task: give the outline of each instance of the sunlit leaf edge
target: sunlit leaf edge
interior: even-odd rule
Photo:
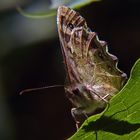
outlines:
[[[44,18],[48,18],[56,15],[57,8],[50,8],[48,11],[44,12],[34,12],[36,13],[25,12],[27,11],[23,9],[19,6],[16,7],[16,8],[19,13],[24,16],[28,18],[40,19]],[[77,4],[73,4],[76,2],[74,2],[67,4],[63,4],[66,5],[66,6],[74,9],[78,9],[87,5],[93,2],[98,2],[101,0],[85,0],[85,2],[81,2],[80,4],[80,0]]]

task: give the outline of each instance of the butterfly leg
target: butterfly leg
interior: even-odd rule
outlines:
[[[86,116],[86,120],[88,118],[87,114],[84,112],[83,111],[81,108],[72,108],[71,111],[72,116],[74,119],[76,123],[76,128],[78,129],[84,121]]]
[[[77,108],[72,108],[71,110],[71,114],[74,119],[76,124],[76,127],[78,130],[80,122],[81,121],[77,120],[77,119],[76,115],[77,117],[77,112],[78,112]]]

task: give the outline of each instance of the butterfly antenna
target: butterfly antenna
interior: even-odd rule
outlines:
[[[54,88],[55,86],[55,88],[58,87],[64,87],[64,85],[53,85],[51,86],[47,86],[36,88],[32,88],[23,90],[18,94],[20,95],[30,92],[44,89]]]

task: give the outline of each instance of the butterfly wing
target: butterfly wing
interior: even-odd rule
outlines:
[[[112,86],[118,90],[120,90],[122,87],[126,78],[126,75],[121,71],[117,68],[117,64],[118,60],[115,56],[108,53],[107,48],[107,43],[99,40],[97,35],[96,33],[91,31],[87,26],[85,19],[77,12],[67,7],[63,6],[60,6],[58,10],[57,22],[59,35],[63,54],[67,73],[68,81],[70,85],[76,83],[100,84],[107,83]]]
[[[82,108],[85,112],[90,114],[94,112],[96,108],[104,107],[104,102],[109,100],[113,96],[122,88],[126,79],[126,74],[121,71],[117,68],[117,64],[118,60],[117,57],[109,53],[107,47],[107,42],[99,40],[97,34],[89,29],[85,20],[79,13],[69,8],[61,5],[58,9],[57,20],[58,31],[61,45],[67,77],[67,84],[65,88],[68,93],[68,97],[76,108]]]

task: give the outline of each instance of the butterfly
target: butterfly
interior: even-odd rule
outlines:
[[[111,98],[120,91],[124,84],[127,78],[126,74],[117,68],[118,58],[108,52],[108,47],[106,42],[99,40],[98,35],[89,28],[84,18],[77,12],[65,6],[59,6],[57,14],[57,23],[59,38],[61,46],[65,68],[66,74],[66,80],[65,89],[66,95],[71,102],[73,106],[71,113],[74,118],[76,122],[76,126],[79,127],[80,121],[84,121],[79,117],[83,115],[85,116],[89,116],[95,113],[99,109],[105,108],[106,105]]]

